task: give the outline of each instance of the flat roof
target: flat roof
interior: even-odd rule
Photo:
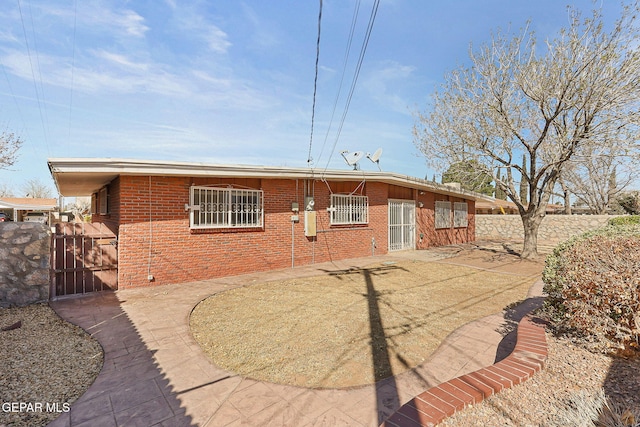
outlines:
[[[311,179],[333,181],[359,181],[364,180],[378,182],[424,190],[439,194],[455,196],[471,200],[486,200],[487,196],[450,186],[436,183],[405,175],[388,172],[353,170],[329,170],[309,168],[274,167],[268,166],[212,164],[197,162],[186,162],[104,158],[49,158],[47,164],[60,194],[67,197],[76,196],[87,196],[96,192],[120,175],[157,176],[220,177],[222,178]]]
[[[10,198],[0,198],[0,209],[34,210],[54,210],[57,206],[57,199],[53,198]]]

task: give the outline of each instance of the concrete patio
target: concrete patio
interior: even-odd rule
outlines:
[[[436,260],[448,257],[452,253],[442,250],[400,252],[392,255],[362,258],[275,271],[168,286],[142,288],[95,294],[55,301],[51,305],[61,317],[82,327],[100,342],[105,352],[103,370],[86,393],[65,413],[48,425],[53,427],[116,426],[378,426],[405,403],[432,386],[492,364],[509,353],[511,338],[504,336],[504,326],[520,319],[505,319],[503,314],[492,315],[466,325],[452,333],[426,362],[412,370],[372,385],[349,389],[308,389],[261,382],[244,378],[216,367],[205,355],[191,336],[189,325],[189,313],[199,301],[215,293],[236,287],[267,281],[323,274],[330,271],[401,259]],[[540,296],[541,287],[539,282],[530,293],[531,298]]]

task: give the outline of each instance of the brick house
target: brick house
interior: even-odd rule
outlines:
[[[64,196],[92,196],[92,221],[106,224],[118,237],[118,287],[123,288],[184,282],[385,253],[396,250],[415,249],[475,241],[475,201],[483,198],[478,194],[394,173],[353,170],[322,170],[303,168],[221,165],[177,162],[106,159],[49,159],[48,164],[59,192]]]

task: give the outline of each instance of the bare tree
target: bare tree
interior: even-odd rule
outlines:
[[[558,181],[560,185],[561,189],[561,197],[563,198],[564,208],[564,214],[568,215],[572,215],[571,202],[571,193],[568,187],[565,182],[564,175],[563,171],[559,176]]]
[[[538,46],[535,34],[527,27],[514,37],[506,37],[499,32],[477,51],[470,49],[471,68],[458,68],[449,73],[441,89],[434,93],[431,107],[425,114],[419,114],[414,129],[414,141],[434,167],[472,158],[493,174],[494,182],[516,205],[523,222],[524,236],[523,258],[536,258],[538,230],[553,190],[561,173],[582,147],[591,144],[596,146],[615,137],[623,141],[631,141],[628,150],[638,149],[640,105],[640,43],[636,15],[640,10],[638,2],[626,7],[610,33],[604,30],[601,12],[596,9],[591,17],[583,19],[580,13],[570,8],[570,24],[542,46]],[[521,180],[528,190],[528,202],[523,200],[518,189]],[[526,169],[521,164],[524,153]]]
[[[6,183],[0,183],[0,197],[14,197],[14,193],[13,192]]]
[[[53,192],[50,186],[38,179],[31,179],[26,182],[21,188],[23,193],[25,197],[32,198],[50,198],[54,197]]]
[[[624,155],[627,144],[626,141],[614,140],[603,146],[585,145],[580,151],[566,166],[559,181],[562,186],[576,197],[579,202],[587,207],[592,214],[607,214],[611,206],[623,191],[640,176],[638,172],[639,163],[636,156]]]
[[[91,197],[77,197],[72,205],[68,209],[73,213],[76,222],[81,222],[86,214],[90,213],[91,203]]]
[[[20,138],[13,133],[3,131],[0,135],[0,169],[4,169],[12,166],[15,162],[17,158],[17,151],[21,146],[23,142]]]

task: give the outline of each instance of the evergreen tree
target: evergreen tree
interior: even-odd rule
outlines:
[[[493,179],[491,174],[484,170],[482,166],[474,159],[469,161],[462,161],[452,164],[442,175],[442,184],[454,182],[460,183],[462,188],[468,190],[491,196],[494,192],[494,187],[492,184]]]

